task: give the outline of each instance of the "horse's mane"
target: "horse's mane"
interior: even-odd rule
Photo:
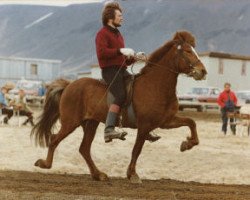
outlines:
[[[182,31],[180,32],[176,32],[172,40],[168,41],[162,46],[157,49],[152,53],[150,55],[148,59],[149,62],[147,63],[146,64],[144,68],[142,68],[140,73],[144,73],[146,69],[150,66],[151,66],[151,63],[155,63],[161,59],[162,58],[163,58],[166,53],[171,49],[173,45],[178,44],[188,43],[189,44],[194,47],[195,47],[195,40],[194,36],[190,33],[186,31]]]

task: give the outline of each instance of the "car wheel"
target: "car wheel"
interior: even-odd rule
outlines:
[[[197,112],[203,112],[204,108],[201,106],[200,105],[197,109]]]

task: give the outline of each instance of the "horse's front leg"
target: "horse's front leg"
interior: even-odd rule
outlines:
[[[146,137],[149,132],[141,132],[138,130],[137,136],[135,144],[133,148],[131,161],[128,167],[127,172],[127,177],[131,182],[132,183],[141,183],[141,181],[139,177],[136,172],[136,163],[139,156],[141,152],[143,146],[145,142]]]
[[[181,147],[180,145],[180,149],[183,153],[183,151],[191,149],[194,146],[199,144],[199,141],[197,133],[196,124],[194,120],[190,118],[180,117],[175,116],[172,120],[167,122],[162,126],[160,128],[170,129],[174,128],[178,128],[184,126],[188,126],[190,129],[191,133],[191,137],[187,137],[187,140],[182,142]]]

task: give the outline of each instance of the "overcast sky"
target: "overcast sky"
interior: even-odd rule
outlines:
[[[87,3],[92,2],[90,3],[96,2],[100,2],[103,0],[0,0],[0,5],[9,4],[25,4],[42,5],[53,5],[62,6],[66,6],[70,4]]]

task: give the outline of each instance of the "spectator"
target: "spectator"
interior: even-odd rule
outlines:
[[[229,83],[225,83],[224,86],[224,91],[220,93],[220,94],[217,100],[218,103],[221,108],[222,126],[222,131],[226,136],[227,130],[228,119],[227,114],[229,112],[234,112],[237,104],[237,98],[234,92],[232,91],[231,90],[231,84]],[[236,134],[236,125],[234,124],[230,124],[230,126],[231,130],[234,135]],[[234,122],[234,118],[230,118],[230,123]]]
[[[43,81],[41,85],[39,86],[38,90],[38,94],[41,98],[42,97],[45,95],[46,91],[46,85],[44,81]]]
[[[24,90],[20,89],[17,97],[13,99],[10,103],[10,105],[11,105],[15,108],[19,110],[20,117],[21,116],[26,116],[29,118],[22,124],[25,125],[26,125],[29,121],[31,125],[34,126],[33,119],[33,114],[31,110],[27,105],[27,103]]]
[[[8,89],[6,87],[2,87],[0,93],[0,107],[2,111],[2,114],[7,115],[4,119],[4,123],[7,124],[8,124],[8,120],[13,116],[13,110],[8,108],[8,103],[6,99],[6,94],[8,93]]]

